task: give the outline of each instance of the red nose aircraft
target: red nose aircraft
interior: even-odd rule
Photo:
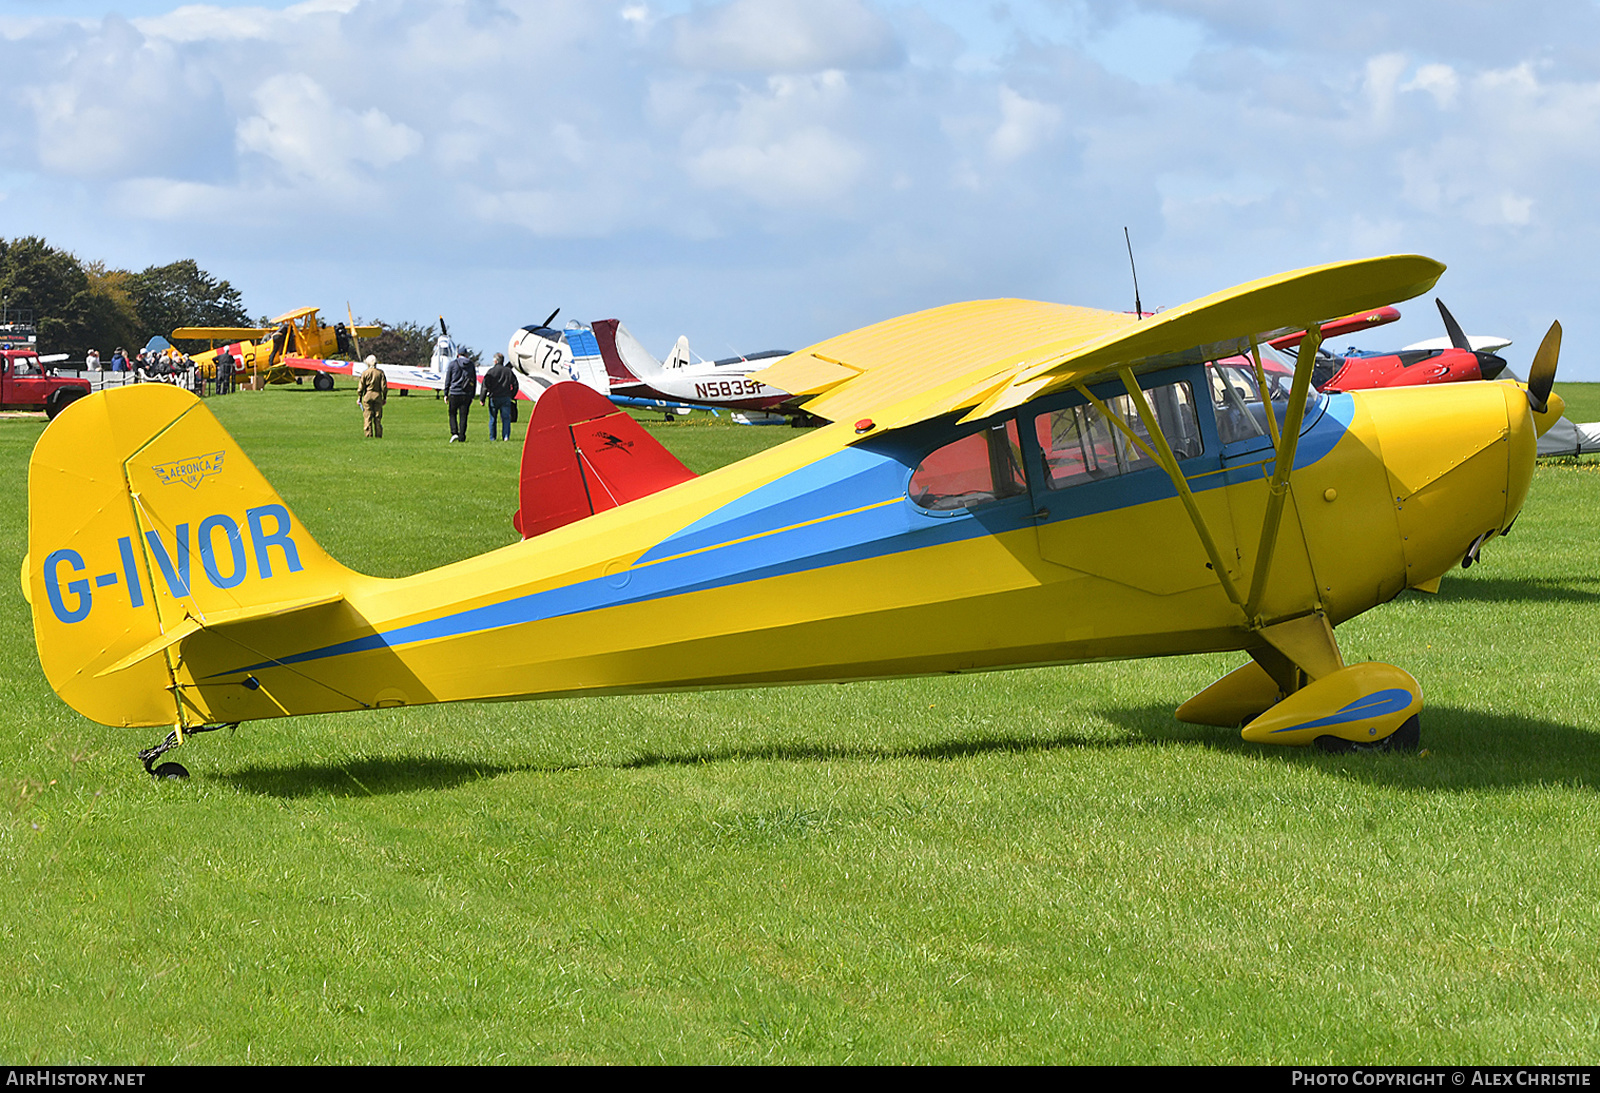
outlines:
[[[1511,343],[1501,338],[1469,338],[1440,299],[1435,299],[1448,335],[1448,345],[1420,345],[1399,351],[1365,352],[1352,350],[1341,356],[1321,350],[1313,374],[1313,385],[1327,393],[1498,378],[1507,364],[1495,351]],[[1401,316],[1392,306],[1324,324],[1321,331],[1323,339],[1392,322]],[[1293,349],[1305,335],[1303,331],[1271,342],[1276,349]]]

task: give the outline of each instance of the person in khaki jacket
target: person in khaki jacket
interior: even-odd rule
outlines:
[[[382,415],[387,396],[387,382],[385,372],[377,365],[375,356],[369,355],[364,362],[366,366],[358,381],[358,401],[362,407],[365,436],[382,438]]]

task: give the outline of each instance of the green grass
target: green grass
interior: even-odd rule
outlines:
[[[161,734],[107,729],[71,713],[42,680],[21,595],[0,596],[6,642],[0,684],[12,745],[0,831],[0,1055],[15,1063],[320,1062],[1588,1062],[1600,1048],[1600,908],[1593,896],[1600,853],[1600,686],[1589,635],[1599,630],[1600,463],[1543,464],[1516,532],[1432,597],[1412,593],[1340,628],[1346,658],[1398,662],[1423,682],[1425,755],[1337,756],[1245,745],[1235,733],[1177,724],[1169,711],[1238,660],[1211,656],[928,680],[652,697],[448,706],[252,724],[195,740],[178,754],[195,775],[187,784],[150,782],[132,756]],[[392,398],[384,442],[363,442],[352,398],[289,390],[212,401],[225,423],[334,556],[366,571],[400,575],[510,542],[519,445],[488,445],[480,409],[468,445],[447,445],[442,402]],[[704,420],[651,428],[698,470],[790,438],[787,428],[740,429]],[[0,496],[0,553],[15,570],[25,547],[24,465],[43,422],[0,420],[0,460],[18,485]]]
[[[1600,383],[1556,383],[1555,390],[1567,404],[1565,414],[1573,422],[1588,422],[1600,420]]]

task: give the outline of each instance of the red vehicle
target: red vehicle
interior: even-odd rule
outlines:
[[[90,393],[91,385],[86,379],[58,377],[48,372],[42,365],[36,351],[31,348],[0,349],[0,409],[44,410],[51,420],[67,405]]]

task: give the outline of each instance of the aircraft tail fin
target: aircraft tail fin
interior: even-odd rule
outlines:
[[[352,574],[323,551],[207,408],[195,396],[168,384],[151,384],[112,389],[82,399],[56,418],[35,447],[29,469],[29,551],[22,575],[42,667],[56,692],[78,711],[107,725],[188,725],[240,718],[219,716],[192,680],[203,650],[179,644],[203,630],[225,638],[229,656],[254,648],[271,628],[303,625],[306,613],[340,605]]]
[[[603,361],[613,386],[647,383],[660,375],[664,365],[650,354],[618,319],[596,321],[592,328],[598,343]],[[686,356],[687,352],[687,339],[680,339]]]
[[[692,363],[687,336],[680,335],[667,359],[663,362],[662,369],[673,369],[682,368]]]
[[[550,387],[536,403],[524,442],[520,487],[520,507],[512,522],[525,539],[656,492],[696,476],[643,429],[633,418],[583,383],[565,382]]]

